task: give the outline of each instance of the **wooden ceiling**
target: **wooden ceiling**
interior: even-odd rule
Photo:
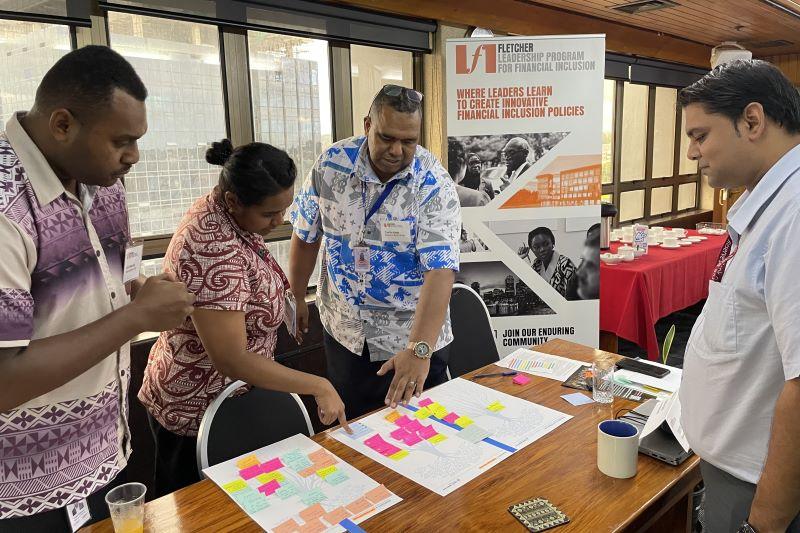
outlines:
[[[456,24],[487,27],[496,31],[520,34],[587,33],[606,33],[608,50],[670,60],[708,67],[710,48],[724,41],[735,40],[749,48],[756,57],[800,53],[800,0],[771,0],[796,13],[796,17],[762,0],[673,0],[679,5],[654,11],[632,14],[616,11],[611,7],[628,4],[630,0],[384,0],[327,0],[331,2],[414,17],[423,17]],[[790,41],[789,45],[778,47],[755,46],[759,43],[776,40]]]

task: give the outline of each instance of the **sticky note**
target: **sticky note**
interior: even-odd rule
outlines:
[[[428,409],[432,412],[433,416],[440,419],[447,415],[448,411],[445,407],[438,403],[434,403],[430,405],[429,404]]]
[[[238,469],[242,470],[254,465],[259,464],[259,460],[256,456],[251,454],[238,460],[235,464]]]
[[[348,434],[344,429],[340,430],[342,434],[352,439],[358,439],[371,433],[375,430],[365,425],[358,422],[350,422],[349,426],[353,433]]]
[[[255,465],[251,466],[244,469],[240,470],[239,474],[243,479],[248,480],[253,478],[262,473],[260,463]]]
[[[433,403],[431,399],[426,397],[420,400],[419,399],[418,405],[420,408],[425,407]]]
[[[459,417],[460,416],[455,413],[451,412],[441,419],[447,422],[452,424],[456,422],[456,421]]]
[[[516,384],[520,385],[524,385],[530,382],[531,380],[529,377],[524,374],[520,373],[515,376],[512,381]]]
[[[487,406],[487,409],[494,412],[498,412],[506,408],[505,407],[505,406],[500,403],[499,401],[495,401]]]
[[[311,520],[307,521],[299,527],[299,533],[321,533],[325,531],[328,527],[322,523],[319,517]]]
[[[328,475],[331,474],[337,470],[335,466],[330,466],[323,468],[316,471],[316,473],[320,478],[324,478]]]
[[[269,496],[275,493],[276,489],[280,488],[280,484],[277,480],[272,480],[258,487],[259,492],[263,493],[265,496]]]
[[[346,505],[347,510],[354,515],[357,515],[373,507],[373,504],[368,501],[365,497],[361,497]]]
[[[474,424],[471,425],[464,429],[458,432],[458,437],[468,441],[474,444],[492,435],[490,432]]]
[[[412,433],[418,432],[422,427],[422,425],[419,420],[413,420],[404,426],[405,430]]]
[[[328,524],[333,525],[337,524],[343,520],[350,517],[351,513],[347,511],[344,507],[339,507],[329,512],[322,517]]]
[[[412,433],[409,433],[404,437],[403,442],[407,445],[412,446],[422,441],[422,437],[421,437],[416,434]]]
[[[436,433],[437,434],[429,438],[428,441],[433,444],[437,444],[447,439],[446,435]]]
[[[299,529],[299,524],[293,519],[289,519],[284,522],[271,529],[275,533],[293,533]]]
[[[301,510],[298,514],[303,520],[308,521],[317,518],[322,517],[325,513],[324,507],[318,503],[311,505],[305,509]]]
[[[404,426],[410,422],[411,422],[411,419],[405,415],[402,415],[393,422],[398,426],[404,427]]]
[[[238,479],[225,484],[222,487],[226,492],[231,493],[244,489],[248,486],[243,480]]]
[[[397,447],[393,445],[389,444],[389,446],[381,452],[380,453],[385,456],[390,456],[395,454],[401,451],[401,448]]]
[[[299,472],[309,467],[313,464],[304,453],[299,450],[294,450],[287,453],[282,456],[282,460],[288,467],[297,472]]]
[[[413,414],[416,418],[421,420],[430,417],[432,413],[431,412],[427,407],[422,407]]]
[[[397,452],[390,455],[388,455],[388,457],[396,461],[401,459],[409,455],[409,452],[406,450],[397,449],[399,450]]]
[[[390,497],[392,493],[383,485],[379,485],[379,486],[365,493],[364,497],[374,504],[377,504],[382,501]]]
[[[308,455],[309,459],[315,464],[319,464],[321,463],[328,462],[332,457],[325,449],[320,449]]]
[[[289,483],[284,483],[274,493],[283,500],[285,500],[299,493],[299,489],[295,484]]]
[[[274,471],[269,473],[256,476],[256,478],[259,482],[263,484],[268,482],[274,480],[281,482],[285,481],[285,477],[278,471]]]
[[[349,519],[345,519],[338,524],[345,529],[349,533],[366,533],[366,531],[356,524],[356,523]]]
[[[314,488],[301,496],[301,500],[303,504],[308,505],[312,505],[319,502],[323,501],[327,498],[325,494],[318,488]]]
[[[573,405],[578,406],[586,404],[594,403],[593,399],[581,393],[571,393],[573,394],[562,395],[561,397]]]
[[[428,439],[432,437],[437,434],[436,429],[431,426],[423,426],[417,433],[421,438]]]
[[[374,436],[364,440],[365,444],[374,450],[379,452],[388,447],[392,445],[387,442],[382,438],[380,434],[373,435]]]
[[[269,503],[263,495],[248,486],[247,488],[233,493],[230,496],[249,514],[253,514],[269,507]]]
[[[400,413],[396,410],[392,410],[389,414],[384,417],[388,422],[393,423],[399,418],[401,417]],[[351,426],[352,428],[352,424],[351,422]]]
[[[349,479],[348,476],[341,471],[338,470],[324,477],[325,482],[331,485],[337,485]]]
[[[390,435],[393,439],[402,441],[404,438],[410,434],[407,430],[401,427],[391,432]]]
[[[306,478],[315,474],[317,470],[316,466],[311,466],[298,472],[301,477]]]
[[[284,467],[285,466],[282,462],[280,458],[275,458],[261,464],[261,469],[262,473],[269,473]]]
[[[465,416],[460,416],[462,417],[457,418],[454,423],[462,428],[464,428],[474,423],[470,418]]]

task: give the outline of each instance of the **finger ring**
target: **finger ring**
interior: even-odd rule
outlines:
[[[407,384],[407,386],[416,386],[416,381],[409,381]]]

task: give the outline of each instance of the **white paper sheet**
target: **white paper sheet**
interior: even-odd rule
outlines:
[[[579,367],[586,365],[586,363],[554,355],[547,354],[526,349],[520,348],[513,352],[496,363],[499,366],[546,378],[563,381],[570,377]]]

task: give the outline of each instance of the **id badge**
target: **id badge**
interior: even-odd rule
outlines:
[[[355,260],[355,271],[358,273],[365,273],[370,271],[370,251],[369,247],[362,243],[357,246],[353,249]]]
[[[65,508],[70,524],[72,532],[75,532],[90,520],[91,516],[87,501],[85,498],[72,504],[66,506]]]
[[[130,242],[126,245],[122,280],[123,284],[138,278],[140,271],[143,253],[143,241],[140,240],[135,242]]]
[[[384,219],[381,224],[381,236],[384,241],[388,241],[404,243],[411,243],[411,223],[406,221],[388,220]]]
[[[289,290],[286,290],[284,295],[285,301],[285,312],[284,321],[290,334],[294,339],[297,325],[296,302],[293,293]]]

